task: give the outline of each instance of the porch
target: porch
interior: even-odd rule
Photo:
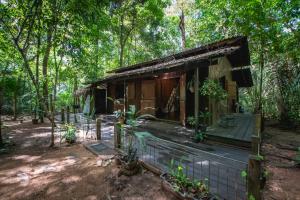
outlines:
[[[254,131],[255,123],[254,116],[251,114],[234,113],[223,116],[215,125],[208,127],[206,134],[208,142],[213,141],[223,143],[240,147],[244,147],[249,148],[251,145],[251,137]],[[191,138],[193,135],[195,130],[187,127],[185,127],[178,123],[170,121],[158,120],[143,120],[139,125],[139,130],[146,130],[150,132],[157,137],[190,146],[193,146],[197,148],[198,144],[193,142]]]

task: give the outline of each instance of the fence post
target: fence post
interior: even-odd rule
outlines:
[[[61,122],[63,122],[64,124],[65,120],[65,112],[64,108],[61,108]]]
[[[261,171],[261,164],[260,149],[262,137],[261,130],[261,125],[262,121],[261,114],[255,114],[255,124],[254,131],[252,135],[252,145],[251,154],[249,159],[248,168],[247,183],[248,181],[247,187],[248,185],[247,192],[248,198],[252,197],[256,200],[261,200]]]
[[[250,199],[251,195],[256,200],[261,200],[261,183],[260,179],[261,173],[261,161],[259,157],[257,156],[251,155],[249,159],[248,168],[247,183],[248,181],[248,193],[247,191],[248,197],[246,198]]]
[[[117,148],[121,148],[121,125],[118,121],[117,123],[114,123],[114,147]]]
[[[260,136],[262,135],[261,132],[261,114],[255,114],[255,124],[254,131],[252,135],[252,154],[255,155],[259,155],[260,153],[260,145],[262,137]]]
[[[71,107],[67,106],[67,123],[70,123],[70,108]]]
[[[96,121],[96,136],[97,140],[101,140],[101,118],[97,118]]]

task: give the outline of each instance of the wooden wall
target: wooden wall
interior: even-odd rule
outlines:
[[[211,123],[216,123],[221,115],[223,114],[230,113],[234,112],[233,108],[235,103],[237,102],[237,94],[238,94],[236,82],[232,80],[232,75],[231,71],[232,67],[229,61],[226,57],[221,57],[223,58],[219,58],[218,64],[209,66],[209,79],[220,80],[221,78],[225,78],[225,87],[224,89],[226,90],[228,94],[228,98],[218,103],[216,103],[214,99],[209,99],[209,110],[212,114],[212,119]]]
[[[150,114],[155,116],[156,112],[156,104],[155,85],[155,80],[142,80],[141,83],[141,114]]]
[[[130,105],[135,105],[137,111],[141,109],[140,103],[141,101],[141,81],[139,80],[134,80],[136,81],[131,81],[127,82],[126,94],[127,96],[126,105],[127,110],[129,106]]]

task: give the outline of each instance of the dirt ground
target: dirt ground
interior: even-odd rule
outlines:
[[[279,128],[278,123],[274,122],[268,122],[266,125],[264,140],[263,139],[262,153],[264,156],[264,167],[266,171],[266,175],[267,179],[266,184],[264,191],[264,199],[269,200],[300,200],[300,168],[296,168],[294,161],[296,154],[296,150],[300,145],[300,128],[293,130],[284,130]]]
[[[161,190],[160,178],[145,170],[139,175],[131,177],[117,177],[118,167],[113,163],[105,167],[97,165],[99,158],[85,149],[82,144],[77,144],[70,146],[62,145],[64,146],[49,149],[50,127],[49,123],[34,125],[28,120],[21,124],[14,122],[7,121],[3,124],[7,127],[6,131],[14,144],[12,151],[8,154],[0,155],[0,200],[16,200],[20,199],[37,200],[41,199],[54,200],[60,199],[67,200],[100,200],[104,199],[113,200],[151,200],[169,200],[171,198]]]

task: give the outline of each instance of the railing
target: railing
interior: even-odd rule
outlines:
[[[94,121],[91,117],[80,114],[79,117],[79,125],[81,136],[84,139],[95,139],[96,137],[96,126],[95,119]]]
[[[185,171],[185,173],[191,180],[202,180],[206,181],[212,193],[216,195],[221,199],[242,200],[246,199],[246,192],[247,184],[246,179],[241,176],[242,172],[247,170],[247,163],[243,162],[204,151],[192,148],[154,137],[144,137],[143,140],[129,136],[125,134],[122,134],[121,148],[123,151],[127,151],[130,138],[132,138],[133,145],[137,149],[137,153],[140,159],[146,163],[151,165],[159,169],[164,172],[168,172],[170,167],[171,160],[174,161],[175,166],[182,165]]]

